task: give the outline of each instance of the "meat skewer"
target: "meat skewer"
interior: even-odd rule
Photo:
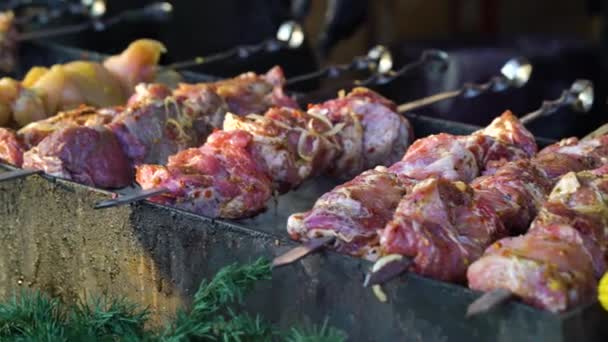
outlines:
[[[515,160],[530,157],[535,151],[534,139],[511,114],[505,114],[486,129],[469,137],[458,137],[442,135],[429,137],[418,141],[410,148],[401,162],[386,170],[368,171],[350,182],[321,197],[310,212],[292,215],[288,223],[288,230],[293,238],[300,240],[314,240],[315,237],[333,235],[338,238],[332,247],[340,252],[365,257],[372,260],[378,257],[378,236],[377,231],[383,229],[393,217],[398,204],[405,193],[421,180],[431,177],[440,177],[451,181],[470,182],[485,168],[494,169],[504,160]],[[490,148],[484,140],[486,134],[493,138],[504,136],[508,138]],[[368,282],[373,283],[386,278],[386,274],[375,272]],[[382,198],[366,195],[373,193],[382,194]],[[391,267],[394,271],[404,269],[405,267]],[[409,264],[410,260],[400,260]],[[569,101],[561,106],[573,103]],[[515,142],[515,146],[507,144]],[[380,183],[381,175],[384,180]]]
[[[351,159],[349,162],[354,163],[350,168],[350,172],[355,171],[362,171],[361,166],[371,167],[386,163],[390,163],[397,160],[386,159],[375,157],[373,155],[382,155],[373,151],[381,151],[387,146],[391,146],[392,142],[395,142],[397,137],[405,137],[406,135],[398,132],[402,131],[399,127],[409,126],[409,124],[399,123],[399,119],[395,122],[393,127],[387,127],[387,132],[394,132],[388,135],[379,131],[375,136],[370,133],[376,131],[382,120],[376,126],[372,122],[366,123],[367,117],[378,117],[376,120],[400,117],[399,115],[395,116],[395,110],[390,107],[394,106],[385,99],[380,99],[376,94],[366,95],[368,91],[363,90],[355,92],[348,96],[344,97],[344,101],[348,102],[352,99],[358,101],[367,98],[364,102],[369,102],[369,99],[376,99],[370,102],[385,104],[378,107],[387,114],[383,117],[379,117],[373,113],[368,113],[369,110],[357,104],[357,106],[362,108],[357,110],[346,106],[363,118],[360,123],[354,122],[355,125],[360,125],[365,133],[359,136],[366,141],[372,141],[380,137],[384,136],[386,141],[379,140],[379,144],[375,146],[370,146],[368,151],[362,153],[356,149],[349,151],[355,147],[360,146],[362,142],[349,143],[346,145],[341,142],[327,153],[342,154],[346,153],[347,157]],[[157,188],[166,188],[167,194],[151,199],[165,203],[185,203],[182,205],[189,205],[187,201],[179,199],[187,195],[188,191],[183,190],[183,184],[189,184],[185,182],[178,181],[174,184],[169,183],[169,180],[175,178],[181,178],[185,177],[180,170],[183,160],[170,165],[169,169],[156,167],[140,168],[138,172],[138,181],[144,189]],[[306,127],[295,127],[292,125],[301,125],[301,123],[296,124],[293,120],[284,118],[291,115],[284,113],[278,116],[283,116],[283,120],[287,120],[291,128],[295,130],[311,130],[313,136],[318,135],[318,128],[310,129],[315,124],[314,121],[325,121],[325,125],[333,135],[336,135],[339,141],[343,140],[343,135],[352,134],[346,130],[337,134],[333,132],[334,125],[340,124],[347,127],[351,131],[355,128],[350,128],[353,124],[352,122],[342,121],[348,118],[342,114],[338,113],[334,107],[338,106],[338,109],[345,111],[339,108],[345,104],[335,105],[342,102],[336,100],[336,102],[332,102],[322,105],[320,109],[312,108],[306,113],[295,115],[314,116],[306,120],[311,120]],[[125,196],[101,202],[95,208],[106,208],[133,202],[133,196],[139,201],[142,197],[138,194],[131,196]],[[262,132],[269,128],[248,128],[246,123],[236,123],[229,120],[228,125],[230,129],[238,128],[247,130],[252,129]],[[232,213],[228,216],[224,216],[220,213],[206,213],[206,209],[185,207],[212,216],[227,217],[233,218],[247,216]],[[301,141],[298,142],[297,150],[289,151],[283,151],[281,152],[290,155],[296,152],[300,153],[305,139],[302,134],[298,134]],[[347,173],[346,169],[338,166],[332,167],[328,164],[323,164],[322,166],[314,168],[323,173],[323,168],[337,168]],[[268,118],[263,120],[277,121],[276,113],[267,113]],[[265,205],[265,201],[255,204],[257,211],[261,210]],[[368,153],[372,156],[372,161],[376,164],[370,164],[366,161]],[[394,155],[398,158],[405,151],[405,147]],[[298,160],[302,156],[291,156],[289,160]],[[287,188],[293,188],[300,183],[293,183]],[[403,140],[395,146],[402,146],[406,144]],[[270,148],[270,153],[277,153],[276,149]],[[271,182],[276,180],[277,176],[271,177]],[[283,141],[287,138],[285,136],[278,139]],[[205,151],[204,153],[214,154],[215,152]],[[319,115],[326,117],[326,119],[319,118]],[[342,131],[342,128],[336,128],[337,131]],[[188,175],[191,171],[190,166],[188,168]],[[265,160],[262,164],[271,162]],[[154,179],[152,182],[146,179]],[[336,145],[332,140],[331,144]],[[249,146],[247,142],[244,146]],[[251,164],[256,164],[252,160]],[[315,144],[321,144],[319,141]],[[215,151],[216,147],[211,150]],[[168,171],[173,169],[174,172]],[[213,141],[210,145],[214,145]],[[388,156],[385,153],[384,157]],[[322,108],[325,106],[329,108]],[[250,145],[255,146],[256,144]]]
[[[172,92],[166,86],[155,84],[138,86],[134,95],[125,107],[98,109],[82,107],[24,127],[17,134],[5,129],[0,148],[0,156],[5,160],[19,166],[19,158],[22,154],[23,168],[43,169],[48,173],[76,180],[74,172],[66,173],[67,169],[88,175],[108,173],[103,169],[111,166],[113,156],[122,156],[129,161],[128,166],[121,162],[122,171],[114,173],[118,180],[111,183],[96,183],[93,178],[78,179],[85,184],[111,188],[128,186],[132,181],[132,165],[144,162],[165,163],[169,156],[183,149],[200,144],[212,130],[220,125],[225,114],[229,111],[239,115],[245,115],[253,111],[264,110],[273,106],[297,107],[296,103],[282,92],[284,77],[281,69],[276,67],[263,76],[247,73],[234,78],[212,83],[182,84]],[[83,156],[88,150],[94,160],[77,160],[74,156]],[[95,149],[111,146],[113,150],[99,153]]]
[[[604,166],[591,171],[573,172],[565,174],[555,186],[527,233],[520,236],[499,240],[485,251],[484,255],[470,266],[468,273],[469,287],[487,292],[468,307],[467,316],[472,316],[485,312],[510,299],[516,297],[531,305],[554,312],[561,312],[590,301],[595,298],[599,278],[605,273],[608,259],[608,221],[606,213],[608,208],[608,165],[605,159]],[[608,139],[596,138],[604,140],[604,145]]]
[[[550,236],[553,240],[562,241],[568,245],[574,243],[562,234],[569,231],[583,241],[592,241],[578,248],[588,252],[593,250],[593,243],[599,244],[601,252],[593,255],[596,281],[606,270],[606,235],[597,235],[598,229],[603,232],[608,226],[608,222],[597,222],[592,219],[595,211],[583,212],[580,208],[589,208],[594,203],[597,208],[606,208],[606,202],[587,203],[582,196],[604,198],[608,192],[602,188],[606,183],[601,180],[607,176],[608,152],[604,146],[608,143],[608,138],[598,135],[596,130],[583,140],[600,142],[597,147],[602,153],[589,149],[594,155],[591,160],[601,158],[601,163],[592,164],[563,176],[556,185],[527,233],[519,237],[501,240],[486,250],[485,255],[470,266],[468,274],[470,288],[488,291],[468,307],[467,316],[475,315],[489,310],[517,294],[530,304],[556,312],[562,311],[584,301],[583,298],[589,298],[582,287],[589,284],[574,278],[571,283],[564,283],[559,272],[562,264],[552,265],[545,255],[541,254],[534,255],[521,248],[529,244],[537,243],[537,248],[541,249],[545,244],[544,239]],[[485,273],[484,268],[490,268],[504,260],[501,265],[507,270],[511,270],[513,277],[500,284],[495,281],[503,275],[490,276],[486,279],[481,278]],[[535,267],[555,267],[557,272],[536,273],[535,283],[518,276],[534,272]],[[522,263],[519,269],[512,269],[516,264],[513,260],[509,260],[509,250],[519,250],[518,255]],[[542,285],[552,281],[568,287],[549,287],[541,297]],[[574,173],[583,169],[591,169],[603,165],[600,169],[590,172]],[[595,184],[590,190],[589,185],[598,180],[602,185]],[[567,289],[572,292],[568,296],[562,292]],[[550,254],[552,248],[548,247],[544,249]],[[561,149],[574,149],[567,145]],[[526,266],[526,260],[533,260]],[[575,254],[569,257],[576,259]],[[574,294],[583,297],[578,299]],[[576,273],[576,268],[571,268]],[[536,268],[539,272],[543,269]]]
[[[602,150],[593,150],[597,145],[582,142],[576,145],[577,141],[572,139],[561,142],[570,144],[569,149],[582,149],[591,156],[580,156],[568,151],[556,151],[557,144],[545,149],[530,161],[522,160],[491,168],[485,172],[493,175],[476,178],[469,188],[466,184],[452,185],[448,176],[441,180],[429,180],[415,186],[411,193],[402,199],[392,219],[385,227],[380,237],[380,244],[385,254],[397,253],[407,258],[394,261],[406,264],[411,263],[408,268],[427,276],[444,281],[464,282],[467,265],[478,258],[483,249],[508,231],[512,233],[525,229],[534,216],[536,207],[530,204],[542,202],[552,183],[561,175],[568,171],[585,169],[595,164],[580,162],[575,158],[589,158],[593,161],[603,158]],[[371,273],[366,280],[365,285],[373,285],[392,277],[382,272]],[[591,108],[581,105],[579,99],[572,94],[561,98],[561,104],[568,103],[575,109]],[[575,85],[582,82],[578,81],[570,88],[581,91],[581,98],[589,96],[593,88]],[[596,156],[584,149],[588,149],[601,156]],[[542,107],[548,109],[547,102]],[[558,102],[552,102],[554,107]]]
[[[21,156],[26,147],[20,145],[35,146],[52,133],[72,125],[90,127],[104,125],[115,133],[128,157],[135,165],[142,162],[153,163],[164,163],[169,155],[188,147],[195,146],[206,137],[212,128],[219,128],[226,111],[241,115],[255,112],[262,112],[272,106],[296,107],[296,103],[284,94],[282,88],[284,81],[282,72],[278,67],[263,76],[248,73],[231,80],[226,80],[214,83],[188,85],[182,84],[172,95],[166,87],[159,85],[139,86],[126,109],[114,108],[98,110],[86,107],[62,113],[52,118],[31,124],[19,131],[17,136],[7,131],[0,139],[5,142],[4,147],[0,145],[0,155],[7,161],[20,166],[20,161],[15,158]],[[10,173],[4,173],[0,179],[6,180],[37,172],[18,170]],[[32,157],[37,153],[29,153],[29,165],[43,169],[50,164],[44,159],[31,165]],[[376,59],[366,58],[368,65],[377,65]],[[169,132],[164,132],[158,128],[171,124]],[[65,132],[61,132],[64,136],[58,140],[54,144],[66,139]],[[174,140],[180,136],[183,141],[176,144]],[[187,124],[192,118],[193,114],[195,125]],[[86,129],[78,128],[67,132],[82,131]],[[192,115],[184,117],[183,111]],[[39,147],[33,152],[41,152]],[[46,141],[45,145],[54,145]],[[63,148],[70,145],[63,143]],[[55,155],[56,151],[50,154]]]

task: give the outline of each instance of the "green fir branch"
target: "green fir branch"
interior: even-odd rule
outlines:
[[[245,265],[230,265],[221,269],[211,281],[203,281],[195,295],[191,310],[178,312],[174,321],[160,332],[146,330],[145,326],[149,318],[149,312],[124,300],[117,300],[99,297],[85,303],[67,304],[36,291],[25,291],[0,304],[0,341],[119,341],[219,341],[223,342],[234,341],[246,341],[333,342],[346,341],[346,335],[341,331],[329,327],[327,320],[320,327],[294,328],[286,332],[281,332],[259,316],[253,316],[241,311],[243,300],[254,288],[259,281],[271,279],[270,263],[264,259],[259,259],[253,263]]]

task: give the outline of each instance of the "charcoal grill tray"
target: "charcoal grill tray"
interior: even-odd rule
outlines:
[[[261,256],[274,257],[295,245],[287,239],[284,227],[287,215],[310,207],[316,197],[337,183],[329,179],[318,178],[305,183],[300,189],[284,195],[264,213],[252,219],[236,221],[214,220],[171,208],[146,202],[107,210],[93,210],[91,205],[110,196],[109,192],[80,185],[70,181],[32,175],[28,178],[0,184],[0,242],[4,248],[0,252],[0,296],[6,296],[23,286],[40,288],[69,300],[100,294],[125,296],[152,309],[155,322],[161,322],[178,307],[189,304],[200,281],[228,263],[249,261]],[[247,310],[259,313],[284,327],[301,322],[320,322],[327,317],[330,324],[347,331],[354,341],[568,341],[572,340],[605,341],[608,336],[607,314],[595,302],[558,316],[514,302],[484,316],[468,320],[463,318],[466,306],[478,296],[467,288],[409,274],[385,286],[390,302],[381,304],[369,290],[361,286],[365,271],[372,265],[368,262],[328,252],[307,258],[297,263],[275,271],[272,281],[261,285],[246,305]],[[478,127],[411,115],[417,137],[439,132],[467,134]]]

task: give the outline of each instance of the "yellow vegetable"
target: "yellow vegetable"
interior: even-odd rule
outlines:
[[[599,283],[598,296],[600,303],[603,307],[605,309],[608,311],[608,273],[606,273],[602,278]]]

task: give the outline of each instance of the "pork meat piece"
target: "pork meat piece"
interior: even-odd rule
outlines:
[[[178,88],[174,92],[175,97],[195,98],[202,88],[214,92],[225,101],[228,107],[228,111],[237,115],[245,115],[255,113],[260,114],[265,112],[268,108],[276,106],[283,107],[298,108],[297,102],[285,94],[283,90],[285,79],[282,69],[278,66],[273,68],[263,75],[258,75],[252,72],[243,74],[231,79],[222,80],[217,82],[193,84],[180,84]]]
[[[260,165],[264,165],[266,171],[272,180],[276,189],[281,193],[295,188],[308,178],[325,172],[332,164],[338,153],[339,146],[336,138],[337,132],[331,123],[326,120],[322,120],[296,109],[284,107],[269,109],[263,116],[252,114],[243,117],[228,113],[223,125],[224,131],[245,130],[253,136],[252,152]]]
[[[478,177],[471,184],[475,192],[476,199],[484,203],[493,209],[512,234],[525,232],[536,215],[554,184],[531,160],[523,159],[508,163],[499,168],[493,175]]]
[[[102,126],[96,127],[73,126],[58,130],[44,139],[35,147],[24,154],[23,168],[30,169],[39,169],[50,175],[72,180],[82,184],[104,188],[120,188],[131,184],[133,173],[129,161],[114,134]]]
[[[496,213],[484,203],[475,200],[473,189],[461,182],[453,182],[443,179],[430,178],[417,184],[400,202],[392,218],[381,233],[380,242],[384,254],[400,254],[413,259],[412,269],[417,273],[437,279],[454,282],[464,282],[466,278],[466,270],[470,263],[480,257],[487,246],[493,241],[506,235],[506,230]]]
[[[486,166],[483,162],[490,163],[496,158],[501,161],[528,157],[528,153],[536,150],[534,139],[511,113],[507,112],[495,120],[487,129],[488,136],[485,129],[468,136],[457,136],[446,134],[434,135],[417,140],[408,150],[402,160],[394,164],[387,170],[391,177],[399,177],[399,187],[394,194],[404,194],[421,181],[433,177],[442,178],[449,181],[469,182],[480,174]],[[361,240],[374,245],[364,246],[360,243],[353,244],[349,241],[360,241],[352,235],[348,240],[342,240],[337,243],[338,249],[357,255],[364,255],[367,250],[377,252],[378,236],[368,236],[383,230],[397,207],[400,199],[389,196],[382,215],[372,210],[367,211],[368,219],[365,227],[351,230],[351,234],[362,232]],[[319,200],[309,212],[294,214],[288,222],[288,230],[291,236],[296,239],[305,240],[314,237],[314,232],[320,229],[330,230],[332,226],[331,220],[323,221],[323,227],[316,226],[318,221],[304,218],[320,215],[324,217],[326,203]],[[347,222],[353,214],[349,206],[336,206],[331,208],[335,213],[331,217],[335,227],[342,227],[342,222]],[[359,182],[345,183],[344,188],[357,187]],[[333,191],[343,191],[341,185],[324,196],[331,198]],[[379,191],[370,190],[370,193],[384,193]],[[377,253],[368,258],[377,257]],[[508,130],[502,134],[501,129]],[[291,234],[296,230],[299,234]],[[340,239],[342,235],[335,235]]]
[[[479,260],[472,264],[467,273],[470,288],[485,291],[501,288],[508,289],[527,303],[554,312],[562,312],[582,303],[593,301],[598,278],[606,272],[608,239],[608,165],[592,171],[572,172],[564,175],[555,186],[526,235],[500,240],[492,245]]]
[[[395,104],[376,93],[366,88],[355,88],[353,91],[336,99],[330,100],[318,105],[311,106],[308,110],[309,115],[312,115],[329,118],[334,125],[342,124],[343,126],[338,135],[342,149],[341,153],[330,173],[341,178],[350,178],[366,170],[379,165],[388,166],[399,160],[403,155],[413,139],[413,135],[411,126],[407,119],[397,112]]]
[[[230,132],[218,131],[212,134],[204,145],[198,148],[190,148],[170,157],[167,165],[141,165],[137,167],[136,179],[143,189],[166,187],[170,192],[151,198],[153,202],[165,204],[211,217],[241,218],[253,215],[264,209],[272,194],[272,185],[271,180],[254,158],[251,149],[253,136],[244,131],[237,130]]]
[[[374,260],[378,257],[378,251],[376,247],[378,243],[377,229],[383,227],[392,217],[394,211],[401,198],[405,193],[405,188],[396,176],[388,171],[385,167],[380,167],[367,171],[352,180],[337,187],[320,197],[315,203],[312,210],[305,213],[299,213],[290,216],[287,225],[288,232],[292,239],[303,241],[322,236],[337,236],[335,249],[341,252]]]
[[[202,144],[214,128],[216,123],[224,117],[227,108],[225,102],[213,92],[203,88],[197,94],[199,105],[192,105],[191,99],[176,97],[168,97],[162,100],[150,99],[132,104],[112,120],[107,126],[118,138],[129,159],[136,165],[141,163],[162,164],[166,163],[169,157],[179,151]]]
[[[500,288],[507,289],[527,303],[534,306],[554,312],[562,312],[572,307],[589,301],[594,296],[597,285],[591,260],[582,248],[577,244],[566,242],[552,236],[529,234],[518,237],[503,239],[493,244],[485,253],[483,257],[472,264],[467,271],[467,276],[470,288],[482,291],[488,291]]]
[[[119,114],[121,110],[120,107],[99,109],[83,105],[75,109],[58,113],[58,114],[47,119],[36,121],[29,124],[19,130],[18,133],[26,144],[31,147],[35,146],[39,143],[46,137],[54,132],[63,128],[75,125],[93,127],[109,123],[113,118]]]
[[[22,140],[16,132],[10,129],[6,128],[0,128],[0,161],[19,167],[21,167],[23,160],[23,153],[27,150],[27,146]]]

